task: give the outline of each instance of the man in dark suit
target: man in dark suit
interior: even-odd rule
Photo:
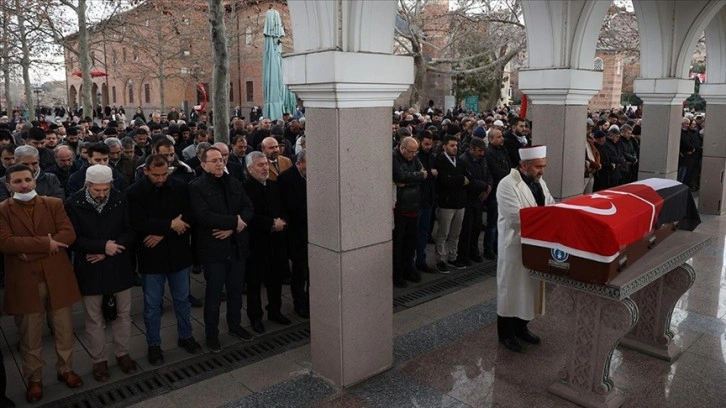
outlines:
[[[291,289],[295,312],[303,318],[309,318],[309,302],[308,291],[309,273],[307,237],[307,207],[306,176],[306,150],[302,149],[296,156],[296,162],[294,166],[281,173],[278,180],[282,196],[283,211],[288,215],[288,229],[287,233],[288,243],[288,255],[292,265]]]
[[[268,301],[267,310],[269,319],[284,325],[292,323],[281,312],[281,290],[283,277],[287,274],[288,263],[285,248],[286,243],[285,232],[287,225],[286,216],[283,212],[281,195],[277,183],[269,179],[270,171],[269,163],[266,156],[259,152],[252,152],[245,157],[250,177],[242,183],[253,204],[254,215],[250,223],[250,256],[247,267],[247,312],[251,322],[252,329],[259,333],[266,331],[261,321],[263,313],[260,292],[263,279],[266,288]]]
[[[229,334],[246,341],[253,340],[252,335],[241,327],[242,291],[245,274],[245,261],[250,252],[247,226],[253,216],[252,204],[241,183],[224,172],[224,160],[219,149],[211,147],[200,156],[205,173],[189,183],[190,202],[198,230],[198,238],[196,244],[207,282],[205,294],[204,315],[206,346],[213,352],[221,352],[218,329],[221,297],[223,286],[227,288],[227,307],[226,318],[229,329]]]

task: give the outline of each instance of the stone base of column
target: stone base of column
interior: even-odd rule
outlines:
[[[726,168],[726,157],[714,157],[704,156],[702,162],[698,206],[698,211],[705,214],[720,215],[726,213],[726,191],[724,191],[723,179]]]
[[[314,371],[341,388],[349,387],[389,368],[393,365],[392,330],[392,279],[390,266],[392,257],[391,241],[343,252],[333,251],[313,245],[309,246],[311,278],[310,298],[311,324],[311,356]]]
[[[565,366],[559,371],[560,379],[547,388],[551,393],[584,407],[597,408],[612,408],[622,406],[624,398],[609,377],[609,369],[612,353],[622,336],[631,330],[638,318],[638,309],[635,303],[628,298],[618,301],[571,289],[559,285],[553,292],[550,305],[552,311],[566,321],[571,322],[571,333],[563,333],[562,337],[568,343]]]
[[[677,302],[693,284],[695,280],[695,272],[690,265],[684,264],[655,281],[633,295],[632,299],[638,306],[640,318],[633,330],[622,339],[621,345],[666,361],[674,361],[681,354],[682,350],[673,340],[674,335],[670,328],[672,312]]]

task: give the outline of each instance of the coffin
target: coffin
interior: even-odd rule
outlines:
[[[676,229],[693,230],[701,221],[688,187],[674,180],[651,178],[591,194],[577,197],[549,206],[520,209],[522,236],[522,258],[524,267],[546,273],[561,275],[584,282],[604,285],[625,269],[631,266],[650,249],[666,238]]]

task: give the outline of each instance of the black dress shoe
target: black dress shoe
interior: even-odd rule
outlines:
[[[199,308],[203,307],[203,304],[201,300],[197,298],[190,294],[189,294],[188,298],[190,303],[190,306],[194,308]]]
[[[282,325],[290,325],[292,322],[290,320],[280,313],[276,313],[272,314],[268,314],[268,320],[276,322]]]
[[[256,332],[261,334],[265,332],[265,328],[262,322],[258,320],[254,320],[252,321],[251,322],[251,328]]]
[[[523,330],[516,334],[516,337],[528,343],[533,344],[539,344],[542,342],[541,341],[540,337],[536,335],[531,332],[526,328]]]
[[[516,339],[512,338],[500,338],[499,341],[501,343],[508,349],[514,352],[522,352],[523,347],[522,346]]]
[[[408,284],[403,278],[394,278],[393,281],[393,285],[398,288],[405,288],[409,285]]]
[[[309,319],[310,315],[309,310],[308,308],[298,307],[300,308],[295,308],[295,313],[300,317],[305,319]]]
[[[471,261],[476,262],[474,263],[479,263],[483,262],[483,260],[482,256],[478,255],[471,255],[470,257]]]

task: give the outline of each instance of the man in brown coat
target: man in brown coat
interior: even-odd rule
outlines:
[[[23,374],[28,384],[27,401],[31,403],[39,400],[43,397],[42,378],[43,360],[41,356],[42,329],[46,319],[46,309],[50,310],[50,319],[54,335],[57,358],[56,368],[58,379],[72,389],[83,385],[81,378],[72,371],[73,330],[72,321],[72,305],[81,299],[80,293],[73,270],[65,249],[76,240],[76,235],[61,200],[57,198],[38,196],[35,190],[35,180],[29,167],[21,163],[8,168],[6,175],[7,187],[13,197],[0,204],[0,250],[5,256],[5,287],[4,312],[15,316],[19,324],[20,346]]]
[[[279,174],[291,167],[292,167],[292,161],[280,154],[280,149],[278,141],[273,137],[268,137],[262,140],[261,146],[262,152],[267,157],[269,164],[269,180],[276,181]]]

